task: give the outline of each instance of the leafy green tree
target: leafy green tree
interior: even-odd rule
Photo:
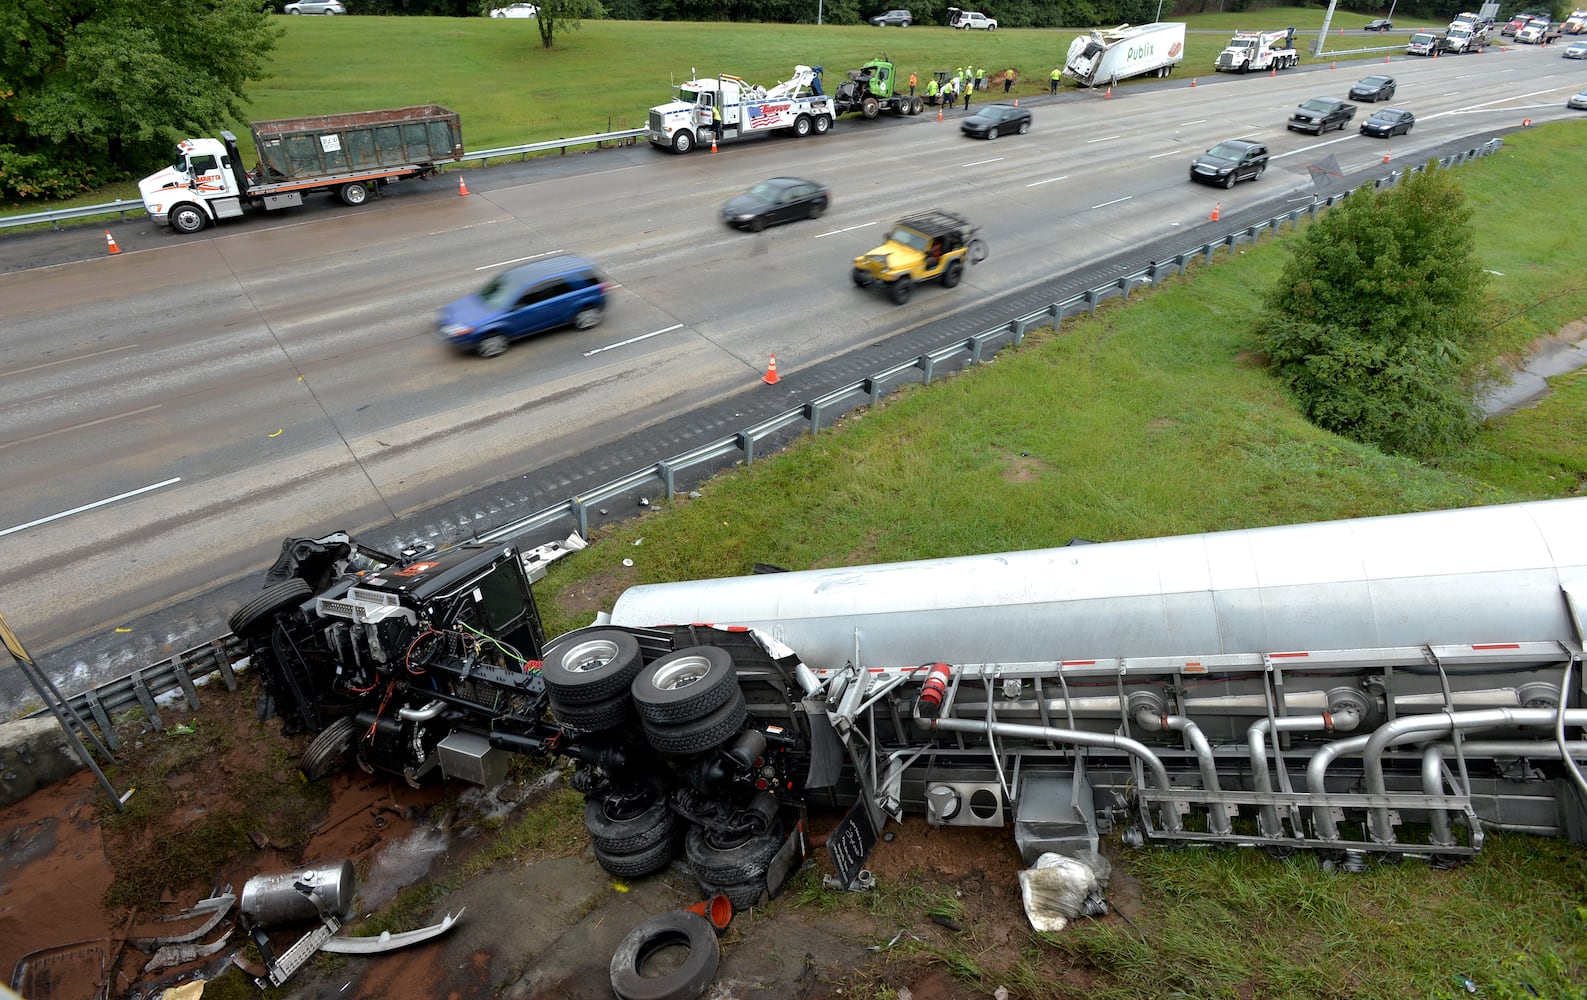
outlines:
[[[553,47],[555,36],[578,30],[581,26],[583,18],[597,19],[606,16],[600,0],[537,0],[538,11],[536,20],[543,48],[548,49]]]
[[[8,0],[0,9],[0,191],[10,197],[60,196],[150,166],[151,160],[167,154],[171,132],[203,134],[241,117],[246,83],[266,76],[265,57],[280,35],[256,0],[211,0],[197,4],[181,0]]]
[[[1478,373],[1471,350],[1483,335],[1485,275],[1476,257],[1464,193],[1451,173],[1431,165],[1382,192],[1363,187],[1309,225],[1302,236],[1289,243],[1290,257],[1268,298],[1259,340],[1275,371],[1305,413],[1316,425],[1394,453],[1429,458],[1469,441],[1477,425]]]

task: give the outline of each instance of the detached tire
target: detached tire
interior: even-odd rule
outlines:
[[[698,646],[676,651],[658,659],[632,678],[631,692],[640,715],[649,721],[665,725],[675,725],[700,719],[725,704],[738,689],[736,671],[729,652],[718,647]]]
[[[300,578],[293,578],[270,587],[243,605],[229,617],[228,622],[232,632],[242,638],[254,638],[268,631],[278,613],[297,607],[313,595],[313,590],[307,582]]]
[[[720,960],[720,945],[711,923],[703,916],[683,909],[660,914],[642,923],[629,933],[614,952],[610,966],[610,980],[613,991],[620,1000],[688,1000],[702,994],[715,977]],[[687,954],[669,969],[658,974],[647,974],[651,959],[663,951],[683,949]]]
[[[643,665],[637,640],[631,634],[615,630],[600,630],[585,633],[556,643],[543,656],[541,676],[552,699],[565,707],[605,701],[626,691]]]

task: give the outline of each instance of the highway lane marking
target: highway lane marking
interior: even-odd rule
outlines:
[[[818,239],[832,235],[836,235],[876,225],[875,220],[857,225],[839,229],[817,234],[813,238]]]
[[[1281,159],[1290,156],[1308,153],[1325,146],[1331,145],[1352,139],[1359,138],[1359,133],[1343,135],[1335,139],[1319,142],[1286,153],[1270,155],[1270,160]]]
[[[1134,196],[1127,196],[1114,200],[1091,206],[1092,209],[1098,209],[1121,203],[1125,201],[1131,200]]]
[[[1087,144],[1113,140],[1121,137],[1121,133],[1109,136],[1099,137],[1087,140]]]
[[[1067,179],[1069,175],[1063,175],[1034,182],[1028,183],[1026,187],[1033,187]]]
[[[961,164],[962,167],[970,167],[998,162],[1006,158],[1005,157],[999,156],[979,161],[975,161],[967,163]]]
[[[0,373],[0,377],[25,373],[63,364],[79,361],[108,354],[138,348],[137,343],[120,347],[112,348],[50,362],[43,363],[36,365],[7,372]]]
[[[174,477],[163,481],[74,508],[1,530],[0,536],[8,535],[12,533],[48,523],[144,494],[180,482],[181,477]]]
[[[1195,120],[1181,123],[1177,127],[1181,128],[1204,123],[1209,120],[1203,119],[1199,120]]]
[[[522,257],[485,265],[474,268],[475,271],[480,271],[538,259],[553,255],[562,251],[558,249]]]
[[[1183,155],[1185,151],[1183,150],[1172,150],[1153,155],[1148,158],[1153,159],[1175,155]]]
[[[622,341],[597,348],[584,352],[583,357],[589,357],[602,352],[634,344],[656,336],[682,328],[683,324],[679,323],[665,328],[660,329]]]
[[[41,433],[25,438],[0,443],[0,451],[16,445],[26,444],[56,435],[126,418],[159,409],[163,404],[155,404],[115,415]]]

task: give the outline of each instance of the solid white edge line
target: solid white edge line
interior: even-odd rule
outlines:
[[[475,272],[533,260],[553,255],[562,251],[558,249],[522,257],[480,266],[474,268]]]
[[[1067,179],[1069,175],[1061,175],[1061,176],[1050,178],[1027,184],[1026,187],[1033,187]]]
[[[683,324],[679,323],[668,327],[660,329],[625,340],[590,350],[583,353],[583,357],[590,357],[601,352],[626,346],[669,332],[682,328]]]
[[[0,536],[6,535],[101,507],[159,489],[180,482],[181,477],[174,477],[164,481],[41,518],[0,531]]]

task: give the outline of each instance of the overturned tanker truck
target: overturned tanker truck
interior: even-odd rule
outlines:
[[[304,771],[321,773],[344,754],[415,780],[430,771],[482,781],[501,772],[486,760],[492,750],[569,755],[598,858],[619,875],[658,870],[683,846],[701,887],[750,906],[800,857],[804,808],[850,805],[869,833],[910,811],[942,826],[1011,826],[1022,855],[1090,849],[1117,825],[1128,839],[1255,845],[1280,853],[1312,848],[1351,864],[1373,853],[1455,860],[1477,854],[1490,827],[1587,841],[1587,724],[1581,658],[1587,591],[1587,499],[1571,499],[1007,553],[631,587],[599,622],[536,649],[538,635],[522,559],[508,546],[427,556],[380,571],[273,585],[233,629],[252,638],[257,662],[287,721],[317,730]],[[513,580],[480,585],[482,569]]]

